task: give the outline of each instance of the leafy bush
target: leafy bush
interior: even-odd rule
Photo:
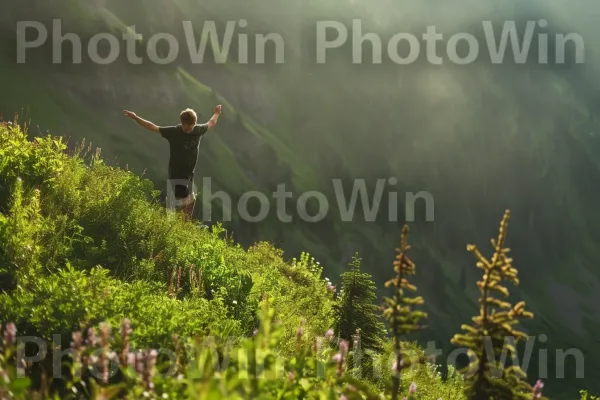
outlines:
[[[182,336],[205,335],[227,332],[232,336],[241,336],[240,321],[226,317],[227,311],[221,299],[209,301],[203,298],[191,298],[180,300],[170,298],[167,294],[165,285],[138,281],[130,283],[122,282],[110,277],[107,269],[95,268],[90,271],[78,271],[69,265],[63,270],[36,280],[34,286],[28,288],[20,286],[10,294],[4,292],[0,297],[0,311],[9,319],[24,327],[29,327],[27,334],[39,335],[46,340],[52,340],[52,334],[62,334],[79,329],[83,326],[94,326],[104,321],[108,321],[115,330],[123,318],[130,318],[136,333],[133,337],[133,343],[139,346],[165,345],[171,342],[171,333],[175,332]]]
[[[309,323],[316,321],[328,326],[331,318],[330,295],[326,284],[305,265],[286,264],[280,253],[271,250],[269,265],[261,261],[264,251],[246,251],[222,237],[223,232],[218,225],[210,231],[200,225],[169,217],[157,199],[158,193],[150,182],[127,171],[106,166],[95,151],[86,163],[83,145],[68,154],[61,140],[50,136],[29,141],[25,132],[15,123],[1,123],[0,130],[2,161],[0,165],[0,209],[5,211],[0,217],[0,255],[3,266],[1,288],[10,297],[11,290],[28,279],[34,280],[63,269],[68,265],[74,269],[90,271],[99,266],[106,269],[115,280],[108,284],[150,282],[163,283],[165,296],[169,293],[169,286],[177,286],[176,298],[184,302],[196,292],[207,300],[219,304],[220,318],[236,320],[245,334],[249,335],[257,326],[255,307],[265,293],[277,295],[280,300],[275,307],[291,338],[300,320],[305,319]],[[294,284],[288,277],[289,268],[309,278],[300,285]],[[291,315],[292,303],[301,308]],[[299,302],[309,298],[311,303],[305,306]]]

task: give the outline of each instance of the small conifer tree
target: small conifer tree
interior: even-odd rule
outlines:
[[[461,325],[465,333],[455,335],[451,343],[467,349],[471,363],[461,372],[465,374],[465,395],[469,400],[544,399],[541,395],[541,382],[533,388],[526,380],[527,374],[518,367],[514,342],[527,338],[526,334],[516,329],[514,325],[519,323],[518,318],[532,318],[533,314],[525,310],[525,303],[521,301],[514,306],[494,296],[496,294],[508,297],[510,292],[503,285],[503,280],[518,286],[517,270],[512,266],[512,260],[506,256],[510,249],[504,247],[507,230],[507,225],[510,213],[507,209],[501,222],[498,237],[490,241],[495,251],[490,261],[486,259],[474,245],[468,245],[467,249],[474,254],[477,260],[477,267],[483,269],[483,279],[476,283],[481,292],[479,315],[473,317],[473,325]],[[513,359],[513,365],[506,367],[501,363],[503,352]]]
[[[386,335],[386,330],[380,315],[379,307],[374,302],[377,298],[376,287],[371,275],[361,271],[361,259],[356,252],[350,264],[352,270],[341,274],[341,296],[337,305],[337,316],[335,330],[341,339],[354,344],[356,332],[360,331],[360,342],[362,349],[380,351],[382,350],[382,343]]]
[[[428,357],[420,357],[416,359],[412,359],[402,351],[401,344],[401,338],[405,335],[417,330],[421,328],[419,321],[428,317],[425,312],[414,310],[413,307],[424,304],[423,298],[419,296],[413,298],[406,295],[404,291],[410,291],[415,292],[418,288],[409,282],[408,277],[416,274],[415,265],[408,256],[407,253],[411,246],[407,244],[407,239],[409,228],[405,225],[402,231],[400,245],[396,250],[397,255],[393,265],[396,276],[392,279],[386,282],[385,287],[393,286],[395,295],[391,298],[383,298],[387,306],[384,311],[384,317],[389,321],[393,335],[395,355],[395,361],[393,365],[392,378],[392,399],[397,400],[401,383],[400,374],[402,369],[407,368],[416,363],[422,363],[428,360]]]

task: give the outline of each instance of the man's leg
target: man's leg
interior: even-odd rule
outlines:
[[[187,219],[191,221],[192,220],[196,197],[195,193],[194,193],[190,191],[190,193],[188,197],[184,200],[184,204],[182,208],[182,210]]]
[[[184,214],[188,220],[192,219],[196,196],[193,190],[193,185],[190,180],[189,185],[175,185],[175,196],[178,207]]]

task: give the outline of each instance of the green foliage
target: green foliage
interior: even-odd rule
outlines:
[[[535,390],[526,380],[527,375],[520,368],[517,363],[509,367],[502,365],[502,353],[508,354],[514,361],[518,361],[515,341],[527,339],[528,335],[512,327],[519,322],[518,317],[533,318],[533,314],[525,310],[525,302],[520,302],[513,306],[509,303],[494,297],[496,293],[508,298],[509,292],[503,284],[503,280],[518,285],[518,272],[512,265],[512,260],[506,256],[510,249],[504,248],[508,221],[510,214],[507,209],[501,222],[498,237],[490,241],[495,251],[490,260],[486,259],[473,244],[466,247],[477,259],[477,267],[483,270],[483,279],[476,283],[481,292],[480,302],[480,314],[474,317],[472,326],[464,324],[462,328],[467,333],[455,335],[451,342],[468,350],[468,355],[473,362],[464,370],[466,377],[465,395],[470,399],[530,399]]]
[[[94,155],[88,165],[77,155],[68,156],[48,137],[29,142],[17,124],[0,124],[2,161],[0,217],[0,260],[3,266],[0,284],[0,313],[6,326],[0,357],[0,394],[5,398],[27,399],[38,396],[79,399],[197,398],[366,399],[449,399],[478,398],[513,399],[513,391],[529,389],[529,398],[541,393],[541,382],[532,387],[525,383],[526,374],[514,368],[505,369],[499,378],[479,380],[456,374],[452,367],[444,380],[437,367],[417,344],[402,342],[404,336],[421,328],[420,321],[428,315],[413,308],[423,304],[422,297],[408,297],[405,292],[417,290],[408,278],[415,274],[415,265],[408,256],[408,226],[404,227],[394,266],[396,276],[385,285],[394,287],[394,297],[385,299],[384,317],[389,321],[394,341],[386,343],[373,301],[375,289],[371,276],[360,271],[361,260],[355,254],[351,271],[342,276],[342,292],[336,297],[336,289],[323,274],[323,268],[308,252],[286,263],[281,252],[268,243],[258,243],[246,250],[231,242],[218,224],[212,230],[167,213],[155,200],[156,192],[150,183],[126,171],[110,168]],[[488,261],[472,247],[486,273],[481,284],[483,318],[475,319],[476,326],[459,338],[474,352],[480,350],[485,332],[492,332],[494,354],[514,349],[499,342],[504,335],[524,336],[511,327],[517,316],[529,316],[520,303],[513,308],[489,295],[492,290],[508,295],[500,283],[501,278],[519,283],[503,248],[505,216],[492,261]],[[49,341],[59,335],[61,341],[51,348],[51,358],[63,356],[63,380],[52,378],[56,370],[45,360],[27,366],[16,362],[14,340],[17,331]],[[361,361],[368,352],[369,361],[368,379],[364,379]],[[36,153],[38,144],[47,141],[43,154]],[[490,308],[510,309],[498,312],[486,311]]]
[[[136,333],[132,342],[137,346],[164,345],[171,342],[171,332],[186,337],[226,332],[233,337],[241,335],[240,321],[227,317],[227,310],[221,299],[209,301],[203,298],[188,298],[179,300],[168,297],[165,285],[139,281],[128,283],[111,278],[107,269],[95,268],[90,271],[75,270],[70,264],[64,269],[50,275],[39,277],[31,287],[19,286],[14,292],[0,294],[0,313],[20,326],[27,327],[32,330],[31,334],[39,335],[46,340],[52,340],[52,334],[71,332],[85,326],[92,326],[104,321],[110,322],[113,327],[117,327],[122,318],[130,318]]]
[[[314,336],[332,326],[333,295],[313,265],[284,262],[281,253],[269,246],[259,244],[247,251],[223,237],[223,229],[217,225],[210,231],[199,225],[168,214],[156,199],[158,193],[150,182],[125,170],[110,167],[103,163],[97,151],[87,162],[83,144],[66,155],[60,141],[50,136],[29,141],[23,128],[13,122],[0,124],[0,218],[1,304],[3,315],[8,316],[29,332],[49,337],[54,333],[67,334],[82,324],[94,324],[105,319],[114,326],[122,317],[129,317],[136,328],[137,336],[134,340],[141,345],[168,341],[172,332],[185,337],[198,334],[249,335],[258,325],[255,310],[261,298],[270,294],[278,299],[274,307],[285,334],[282,349],[292,352],[295,332],[300,322],[305,320],[307,335]],[[304,277],[300,283],[290,280],[291,275]]]
[[[14,323],[8,323],[4,330],[2,340],[0,340],[0,398],[5,399],[15,398],[20,399],[28,398],[31,381],[29,377],[22,376],[17,365],[14,361],[16,358],[17,348],[16,344],[17,336],[17,331]],[[0,324],[0,331],[2,327]]]
[[[591,395],[585,390],[581,390],[579,394],[581,395],[580,400],[596,400],[600,399],[600,396],[597,396]]]
[[[400,388],[401,386],[403,394],[409,391],[411,384],[415,384],[417,390],[415,394],[416,398],[425,400],[436,399],[461,400],[465,399],[463,392],[464,390],[464,377],[449,364],[446,378],[442,376],[441,371],[442,365],[437,365],[429,361],[419,362],[418,361],[427,357],[427,355],[422,347],[417,342],[402,342],[402,350],[405,358],[412,366],[402,369]],[[377,373],[378,383],[378,387],[387,387],[391,381],[395,372],[393,367],[396,359],[394,345],[391,341],[386,343],[383,351],[375,358],[374,369]]]
[[[333,326],[335,313],[333,307],[335,303],[334,294],[331,289],[331,285],[322,277],[323,269],[308,253],[304,253],[297,259],[292,259],[290,263],[283,262],[281,250],[276,249],[268,243],[260,242],[250,248],[248,252],[251,256],[252,263],[246,266],[255,278],[254,285],[249,298],[253,305],[258,303],[268,294],[277,299],[274,303],[274,307],[278,310],[277,316],[279,323],[286,327],[284,335],[281,339],[281,345],[285,354],[290,354],[295,350],[296,330],[299,326],[303,326],[304,336],[313,340]]]

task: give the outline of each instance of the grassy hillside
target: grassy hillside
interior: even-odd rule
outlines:
[[[137,175],[144,172],[161,190],[164,186],[167,157],[164,140],[147,134],[122,117],[121,110],[127,108],[160,124],[174,124],[179,110],[192,105],[205,120],[216,103],[226,108],[215,134],[203,140],[197,185],[203,176],[212,178],[213,190],[226,190],[234,200],[250,189],[270,194],[283,182],[297,196],[312,189],[326,193],[333,210],[321,224],[279,222],[274,211],[260,224],[244,222],[237,212],[224,225],[245,248],[258,240],[268,240],[286,251],[288,258],[306,249],[325,265],[333,279],[345,268],[355,250],[364,254],[366,267],[382,285],[402,223],[403,192],[429,191],[435,198],[435,222],[426,222],[421,207],[416,212],[414,248],[429,272],[416,278],[429,300],[426,311],[436,316],[431,329],[419,338],[446,344],[446,339],[476,308],[476,293],[467,283],[476,278],[463,244],[487,237],[504,208],[512,209],[515,219],[511,238],[527,292],[516,289],[516,294],[526,300],[538,317],[525,325],[528,330],[547,334],[549,352],[577,347],[586,354],[585,379],[578,378],[570,367],[565,372],[568,379],[555,383],[556,387],[597,389],[592,376],[600,370],[593,333],[599,328],[598,290],[600,286],[598,213],[594,210],[600,196],[595,184],[599,175],[597,105],[598,50],[592,39],[598,32],[593,16],[596,4],[580,0],[576,8],[536,1],[524,4],[466,0],[447,5],[434,1],[402,4],[384,2],[368,8],[345,0],[280,5],[272,1],[247,2],[132,1],[89,2],[53,1],[40,6],[34,1],[10,1],[2,18],[2,51],[0,80],[5,96],[0,96],[0,109],[6,116],[25,107],[34,124],[30,132],[50,130],[101,147],[106,164],[126,166]],[[325,65],[315,65],[311,34],[318,19],[348,22],[359,17],[367,27],[385,36],[398,31],[423,32],[426,25],[434,24],[447,33],[469,31],[481,37],[480,20],[549,20],[548,33],[577,31],[586,38],[586,65],[491,65],[484,60],[469,66],[393,65],[352,65],[346,48]],[[191,65],[185,58],[170,66],[114,64],[110,65],[51,65],[50,46],[31,52],[31,62],[15,65],[14,29],[16,20],[49,20],[59,16],[67,30],[88,35],[133,25],[146,35],[166,31],[182,37],[181,22],[248,20],[249,32],[281,32],[287,42],[286,64],[257,66],[236,63]],[[376,223],[365,222],[358,211],[352,223],[339,221],[331,179],[342,179],[349,194],[355,179],[365,179],[369,187],[392,176],[399,182],[386,190],[400,193],[399,222],[390,222],[381,214]],[[213,221],[221,220],[218,201],[214,203]],[[388,210],[386,194],[380,209]]]
[[[389,268],[394,296],[385,299],[384,315],[389,323],[389,333],[375,340],[377,351],[366,352],[375,325],[359,321],[377,321],[382,316],[374,303],[374,285],[369,274],[345,274],[342,289],[332,287],[321,266],[307,252],[288,262],[272,244],[259,242],[246,251],[230,239],[220,225],[210,229],[165,210],[156,200],[158,192],[151,182],[125,170],[108,166],[95,150],[84,156],[81,146],[70,152],[59,137],[49,135],[29,141],[21,125],[1,122],[0,127],[0,321],[5,332],[0,345],[0,392],[5,398],[24,399],[40,396],[79,399],[191,398],[195,399],[298,398],[397,399],[393,387],[413,400],[435,398],[466,400],[471,378],[464,378],[450,365],[442,378],[438,359],[431,359],[418,344],[404,341],[410,332],[424,328],[418,321],[431,318],[419,310],[422,299],[408,294],[418,290],[411,282],[416,271],[407,240],[408,224],[403,232],[394,269]],[[482,340],[487,331],[521,334],[509,327],[525,316],[520,304],[504,306],[499,300],[483,294],[490,307],[511,308],[507,321],[500,321],[500,313],[492,313],[488,326],[465,328],[462,346],[478,352],[467,340]],[[531,398],[533,375],[511,378],[509,368],[503,376],[482,383],[485,390],[501,390],[498,399]],[[54,342],[46,354],[21,367],[14,357],[16,336],[39,344]],[[481,257],[480,261],[488,266],[483,281],[500,293],[504,290],[494,263]],[[494,256],[508,278],[516,273],[497,252]],[[503,246],[508,212],[500,227],[499,246]],[[341,331],[362,327],[351,339]],[[493,356],[511,349],[500,344]],[[360,258],[354,258],[353,271],[360,267]],[[395,387],[395,370],[402,371]]]

